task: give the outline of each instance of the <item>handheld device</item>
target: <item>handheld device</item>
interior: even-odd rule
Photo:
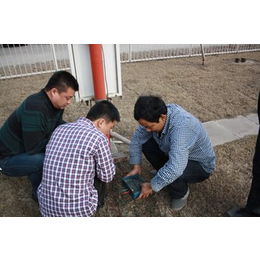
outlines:
[[[131,191],[131,195],[133,200],[135,200],[139,195],[141,191],[141,183],[143,183],[144,182],[142,178],[138,175],[134,175],[132,176],[127,176],[123,178],[122,177],[122,182],[123,186]]]

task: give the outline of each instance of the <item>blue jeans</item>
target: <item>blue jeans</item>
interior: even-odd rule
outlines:
[[[36,196],[37,193],[37,189],[41,181],[42,177],[42,173],[44,157],[45,154],[43,153],[32,155],[27,154],[29,153],[23,153],[11,157],[7,157],[4,159],[0,160],[0,168],[2,168],[2,173],[8,176],[20,177],[23,176],[29,176],[29,178],[32,184],[33,192]]]

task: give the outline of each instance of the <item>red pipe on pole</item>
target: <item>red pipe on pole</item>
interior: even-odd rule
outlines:
[[[100,44],[90,44],[89,46],[91,62],[93,80],[94,90],[95,101],[107,100],[106,99],[105,83],[104,72],[103,62],[102,49],[102,45]],[[110,144],[110,134],[108,134],[107,137]]]
[[[92,70],[94,89],[95,101],[105,100],[106,98],[105,82],[104,75],[103,61],[102,52],[102,45],[100,44],[90,44],[89,46]]]

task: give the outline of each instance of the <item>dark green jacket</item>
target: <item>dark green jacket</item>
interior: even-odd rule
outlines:
[[[23,102],[9,117],[0,130],[0,159],[26,152],[29,154],[45,153],[45,147],[50,138],[51,134],[58,125],[65,123],[62,119],[62,117],[64,110],[55,109],[44,90],[42,89],[41,91],[35,94],[31,95],[26,99]]]

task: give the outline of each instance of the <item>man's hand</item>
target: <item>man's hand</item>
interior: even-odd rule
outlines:
[[[140,175],[141,173],[141,166],[139,165],[134,165],[134,168],[125,176],[132,176],[138,174]]]
[[[137,199],[138,200],[143,198],[147,198],[149,195],[153,193],[153,191],[151,186],[149,182],[145,182],[147,183],[142,183],[141,186],[141,192]]]

